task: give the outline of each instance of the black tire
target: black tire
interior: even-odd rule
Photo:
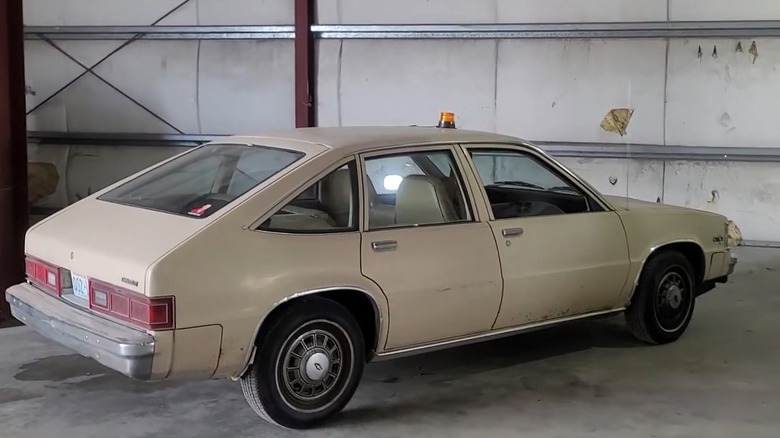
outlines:
[[[625,313],[628,328],[638,340],[651,344],[664,344],[673,342],[680,338],[686,330],[692,317],[695,306],[698,284],[691,262],[682,254],[676,251],[670,250],[653,255],[645,264],[631,302]]]
[[[293,429],[306,429],[319,425],[339,413],[351,399],[361,379],[365,362],[365,346],[361,330],[353,315],[345,308],[334,301],[313,297],[295,302],[275,318],[269,330],[259,336],[254,362],[241,379],[242,390],[248,403],[257,414],[267,421],[280,426]],[[312,398],[319,390],[324,392]],[[321,376],[313,379],[312,374]]]

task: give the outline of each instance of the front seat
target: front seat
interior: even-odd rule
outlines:
[[[460,219],[447,194],[447,190],[441,182],[424,175],[410,175],[404,178],[397,191],[395,211],[397,225],[417,225],[452,222]]]
[[[395,225],[395,207],[392,205],[383,204],[370,178],[366,178],[368,196],[369,200],[369,221],[370,227],[385,227]]]
[[[350,220],[352,213],[354,197],[352,191],[353,187],[350,169],[338,169],[327,177],[322,187],[321,197],[321,201],[326,211],[334,221],[337,227],[342,228],[351,227]]]

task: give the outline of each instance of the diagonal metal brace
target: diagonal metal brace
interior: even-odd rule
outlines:
[[[115,54],[135,41],[143,37],[144,33],[139,33],[134,36],[112,51],[89,68],[77,61],[71,56],[64,52],[62,49],[55,45],[43,35],[38,35],[40,39],[44,40],[55,47],[59,51],[65,54],[67,57],[76,62],[85,69],[85,71],[56,91],[51,95],[26,112],[26,115],[29,115],[50,101],[87,74],[91,73],[95,74],[93,70]],[[192,0],[183,0],[182,2],[158,19],[153,22],[151,26],[155,26],[186,5]]]
[[[72,61],[85,69],[85,73],[78,77],[83,77],[85,74],[90,73],[98,79],[129,100],[160,121],[180,134],[184,134],[184,132],[144,105],[124,92],[104,78],[83,64],[52,41],[45,37],[41,38]]]

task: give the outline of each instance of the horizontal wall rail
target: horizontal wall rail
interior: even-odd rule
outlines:
[[[725,38],[780,37],[780,20],[766,21],[710,21],[578,23],[530,24],[453,24],[429,25],[313,25],[311,28],[315,38],[332,39],[564,39],[587,38]],[[194,40],[217,39],[294,39],[294,26],[158,26],[26,26],[25,31],[26,39],[75,40],[125,40],[140,35],[145,39],[166,40],[175,39]]]
[[[559,157],[584,158],[618,158],[660,160],[746,162],[780,162],[780,148],[742,147],[717,147],[635,144],[617,144],[538,141],[534,143],[552,155]]]
[[[539,141],[534,143],[554,156],[574,158],[603,158],[660,160],[746,162],[780,162],[780,148],[742,147],[714,147],[637,144],[613,144],[582,142],[561,142]],[[179,134],[91,133],[28,132],[28,139],[35,143],[68,145],[77,144],[112,146],[123,145],[130,146],[170,147],[193,146],[224,137],[219,135]]]
[[[195,146],[224,136],[213,135],[167,134],[116,133],[93,133],[30,131],[28,135],[28,141],[35,143],[58,145],[70,145],[74,144],[104,146],[145,146],[160,147]]]
[[[444,25],[317,25],[311,28],[320,38],[337,39],[525,39],[620,38],[691,38],[780,36],[780,21],[713,21],[709,22],[634,22],[588,23],[524,24]]]
[[[237,39],[246,40],[269,39],[295,39],[294,26],[155,26],[25,26],[25,38],[29,40],[41,39],[43,37],[50,40],[128,40],[143,34],[143,39],[158,40],[184,40]]]

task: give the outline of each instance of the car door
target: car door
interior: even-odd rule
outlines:
[[[530,148],[508,145],[467,145],[465,150],[484,197],[490,206],[490,226],[499,251],[504,284],[502,305],[494,328],[498,329],[530,323],[612,309],[627,280],[629,265],[627,241],[621,220],[616,213],[605,208],[585,187],[566,175],[550,161]]]
[[[498,253],[490,226],[475,215],[472,190],[464,184],[462,168],[452,145],[409,148],[368,154],[362,157],[364,192],[364,229],[361,246],[363,275],[377,283],[387,296],[389,309],[389,331],[386,348],[393,349],[414,346],[491,330],[500,306],[502,289]]]

